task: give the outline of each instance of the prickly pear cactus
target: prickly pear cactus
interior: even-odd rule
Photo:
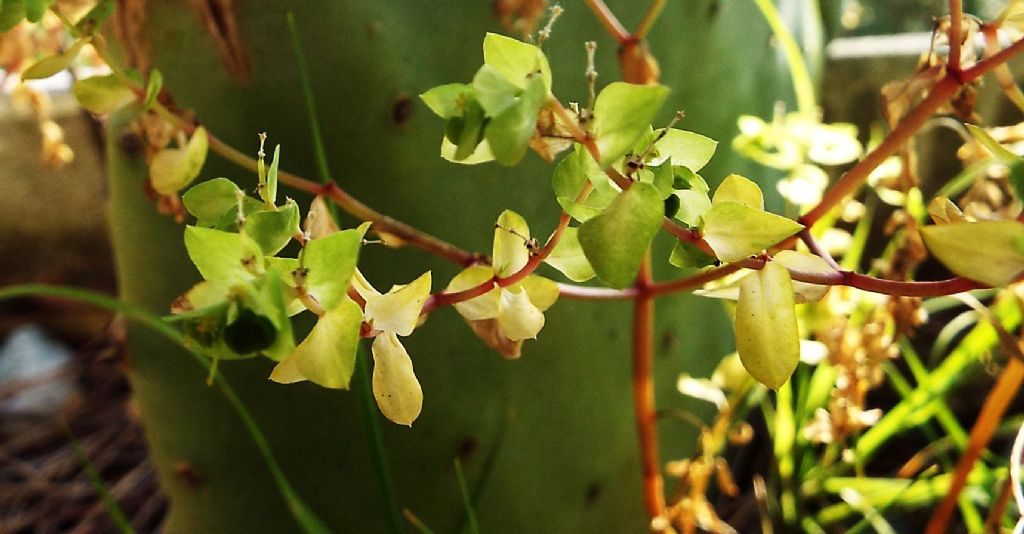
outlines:
[[[442,125],[415,96],[438,84],[470,79],[481,59],[479,44],[486,31],[507,31],[491,2],[348,2],[192,0],[123,0],[115,24],[125,56],[142,68],[159,67],[178,106],[193,109],[201,122],[227,142],[255,154],[262,130],[283,147],[283,167],[311,177],[316,173],[296,63],[288,41],[285,13],[291,10],[304,40],[334,179],[370,205],[471,250],[488,250],[494,219],[505,207],[518,211],[545,233],[555,225],[558,208],[549,192],[552,167],[538,159],[510,170],[496,165],[454,166],[437,156]],[[453,309],[439,310],[408,344],[426,397],[422,415],[412,428],[385,425],[384,437],[399,502],[438,532],[455,532],[465,520],[452,459],[462,459],[482,528],[488,532],[640,532],[646,530],[632,401],[629,304],[564,301],[550,311],[546,329],[517,362],[503,360],[474,336]],[[132,332],[131,380],[163,486],[171,500],[166,532],[287,532],[297,529],[248,435],[217,389],[206,387],[202,372],[182,354],[141,332]],[[745,169],[726,149],[739,112],[768,116],[774,101],[790,94],[785,66],[769,45],[769,31],[751,2],[694,0],[669,3],[649,39],[665,84],[673,89],[664,120],[677,108],[687,112],[683,126],[724,142],[704,176],[717,181],[725,172]],[[288,477],[311,507],[337,531],[379,532],[388,530],[354,393],[325,390],[309,384],[282,386],[269,382],[270,361],[248,360],[220,364],[265,431]],[[157,213],[141,191],[146,170],[121,121],[109,123],[112,226],[123,297],[160,313],[198,278],[183,249],[181,226]],[[717,304],[683,295],[658,302],[657,386],[659,407],[684,406],[674,384],[679,372],[705,373],[733,346],[727,319]],[[619,78],[614,46],[582,2],[570,2],[545,48],[557,73],[554,91],[565,99],[586,99],[584,40],[597,40],[599,85]],[[432,268],[439,279],[449,280],[458,269],[413,249],[366,248],[361,263],[384,287]],[[693,430],[668,418],[660,424],[663,457],[669,459],[693,448]],[[228,176],[249,187],[256,181],[249,173],[211,155],[201,177]],[[640,19],[644,5],[623,1],[609,3],[628,26]]]

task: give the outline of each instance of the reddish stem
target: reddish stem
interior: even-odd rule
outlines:
[[[962,0],[949,0],[950,22],[950,27],[948,33],[948,38],[950,49],[948,61],[948,68],[955,73],[961,70],[961,47],[963,15],[963,11]]]
[[[662,516],[665,511],[664,485],[660,470],[655,395],[653,376],[654,295],[649,290],[652,284],[651,273],[651,259],[649,250],[641,265],[636,281],[637,296],[634,302],[633,333],[633,392],[641,458],[645,504],[649,515],[652,519]]]
[[[585,0],[587,5],[608,33],[621,45],[630,39],[630,33],[621,23],[602,0]]]

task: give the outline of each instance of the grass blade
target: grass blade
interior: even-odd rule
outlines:
[[[83,466],[92,486],[98,493],[105,508],[119,531],[124,534],[135,534],[136,530],[134,529],[116,500],[112,496],[106,484],[95,467],[81,447],[66,421],[62,421],[61,425],[75,454]]]
[[[455,470],[459,485],[463,503],[468,521],[471,534],[480,534],[478,522],[472,504],[460,460],[456,457],[454,461]]]

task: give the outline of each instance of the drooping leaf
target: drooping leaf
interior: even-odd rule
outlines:
[[[517,341],[536,338],[545,323],[543,313],[532,303],[526,290],[522,288],[509,287],[500,290],[498,321],[501,332],[512,341]]]
[[[584,282],[594,277],[595,273],[584,253],[578,239],[578,227],[569,227],[565,231],[556,246],[544,261],[562,272],[566,277],[575,282]]]
[[[475,75],[472,84],[476,98],[488,117],[498,116],[516,102],[516,97],[523,91],[521,87],[509,81],[496,67],[484,64]]]
[[[735,262],[757,253],[800,231],[803,226],[787,218],[766,212],[749,208],[733,202],[724,202],[713,205],[703,216],[702,236],[722,262]]]
[[[257,243],[247,236],[241,234],[200,227],[190,226],[185,229],[184,240],[188,255],[204,279],[230,287],[231,286],[254,278],[254,272],[261,272],[264,264],[263,254]]]
[[[535,77],[529,79],[524,90],[498,115],[493,117],[485,127],[485,136],[495,158],[499,163],[509,166],[518,163],[526,153],[535,130],[539,111],[546,101],[547,94],[540,78]]]
[[[145,97],[143,106],[143,110],[149,110],[156,101],[162,89],[163,83],[163,77],[161,72],[157,69],[151,70],[147,81]]]
[[[77,57],[84,45],[91,40],[87,37],[78,40],[71,46],[63,52],[50,56],[44,58],[25,69],[21,75],[21,79],[26,80],[41,79],[48,78],[66,69]]]
[[[961,276],[996,287],[1004,286],[1012,281],[1024,271],[1024,250],[1020,247],[1024,240],[1024,223],[1010,220],[996,221],[964,222],[922,227],[921,234],[925,244],[933,256],[953,272]]]
[[[605,211],[584,223],[579,229],[578,238],[586,257],[601,280],[612,287],[621,289],[629,285],[635,278],[644,255],[659,227],[663,217],[663,203],[657,190],[652,185],[638,182],[617,197]]]
[[[107,114],[133,102],[136,98],[135,93],[113,75],[96,76],[79,80],[74,83],[72,90],[77,101],[82,107],[92,113],[100,115]]]
[[[372,377],[372,389],[379,408],[384,416],[395,423],[410,426],[420,414],[422,408],[423,396],[421,387],[415,375],[411,359],[404,347],[394,333],[386,332],[376,337],[372,345],[372,352],[374,360],[374,367]]]
[[[701,268],[715,264],[716,258],[709,255],[692,244],[679,241],[677,241],[670,255],[669,262],[673,265],[680,268]]]
[[[742,176],[735,174],[731,174],[725,178],[716,190],[711,203],[716,204],[724,202],[733,202],[754,210],[762,210],[764,209],[762,192],[757,184],[750,180]]]
[[[669,129],[662,138],[655,145],[656,158],[649,163],[654,164],[659,164],[671,158],[673,166],[683,166],[695,173],[705,166],[714,154],[717,146],[717,141],[693,132],[676,129]]]
[[[365,223],[357,228],[338,232],[325,237],[309,241],[302,252],[302,264],[308,271],[306,278],[306,286],[311,294],[325,309],[330,310],[347,300],[347,292],[358,258],[359,248],[369,224]]]
[[[795,369],[800,355],[798,330],[792,284],[787,269],[780,264],[770,262],[762,269],[755,272],[743,279],[735,313],[735,329],[737,350],[744,366],[755,379],[770,388],[777,389],[787,381]]]
[[[189,184],[198,176],[205,162],[208,148],[208,137],[204,127],[198,127],[194,132],[185,147],[175,148],[166,148],[160,151],[154,156],[150,168],[151,185],[157,192],[166,195],[172,195]]]
[[[308,336],[297,346],[293,352],[276,366],[270,377],[274,382],[289,383],[305,379],[327,388],[340,389],[347,389],[354,369],[355,357],[362,317],[362,312],[359,305],[342,295],[342,300],[320,317]]]
[[[465,103],[475,98],[474,92],[471,85],[460,83],[452,83],[433,88],[420,95],[421,100],[437,115],[444,119],[462,116]]]
[[[494,288],[483,295],[472,299],[454,304],[457,310],[466,319],[472,321],[496,318],[499,310],[498,302],[499,294],[498,288]],[[473,288],[494,278],[494,272],[492,268],[482,265],[474,265],[465,269],[453,278],[446,289],[449,294]]]
[[[668,93],[668,88],[658,85],[638,85],[621,82],[614,82],[605,87],[595,99],[593,131],[600,154],[600,164],[602,168],[612,164],[628,152],[640,136],[646,132]]]
[[[528,84],[527,78],[538,72],[543,83],[543,91],[545,95],[550,89],[552,81],[551,71],[546,57],[540,49],[534,45],[522,42],[516,39],[493,33],[487,33],[484,40],[483,47],[484,60],[485,64],[495,68],[510,82],[521,88],[526,88]]]
[[[222,218],[229,211],[237,212],[238,196],[241,192],[237,185],[227,178],[220,177],[214,179],[198,183],[183,194],[182,201],[187,211],[197,218],[199,226],[211,226]]]
[[[386,333],[395,333],[402,336],[409,336],[417,326],[424,303],[430,294],[431,284],[431,273],[428,271],[409,284],[404,286],[394,288],[386,294],[367,297],[364,314],[367,320],[372,322],[373,327]]]
[[[244,232],[252,238],[259,244],[265,255],[271,256],[275,255],[288,244],[291,239],[301,233],[299,225],[300,216],[298,207],[294,200],[290,200],[278,210],[268,210],[258,211],[247,216],[244,225]]]
[[[521,270],[529,262],[529,251],[526,240],[530,239],[530,230],[528,224],[522,216],[510,210],[505,210],[500,215],[497,221],[494,234],[492,253],[492,262],[494,273],[501,278],[507,277]]]

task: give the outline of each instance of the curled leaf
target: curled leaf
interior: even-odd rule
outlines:
[[[934,198],[928,205],[927,210],[930,216],[935,223],[939,225],[953,223],[962,223],[967,221],[959,207],[946,196],[942,195]]]
[[[529,249],[526,244],[530,238],[530,230],[528,224],[522,216],[510,210],[505,210],[498,218],[495,230],[492,251],[492,263],[495,274],[500,277],[507,277],[521,270],[529,262]]]
[[[130,88],[126,86],[114,75],[96,76],[79,80],[74,83],[72,90],[76,99],[81,106],[91,113],[101,115],[112,112],[136,100],[136,95]]]
[[[208,137],[204,127],[199,127],[194,131],[192,136],[184,147],[178,148],[166,148],[158,152],[154,157],[150,166],[150,176],[153,189],[164,195],[171,195],[191,183],[199,174],[206,159],[208,147]]]
[[[500,292],[498,322],[502,333],[512,341],[517,341],[536,338],[544,324],[544,316],[540,309],[531,302],[528,293],[524,288],[503,288]]]
[[[776,254],[773,259],[790,270],[811,273],[822,273],[826,274],[836,272],[825,260],[818,256],[807,253],[788,250],[784,250]],[[819,300],[829,291],[829,286],[792,281],[795,297],[795,303],[801,303],[814,302]]]

